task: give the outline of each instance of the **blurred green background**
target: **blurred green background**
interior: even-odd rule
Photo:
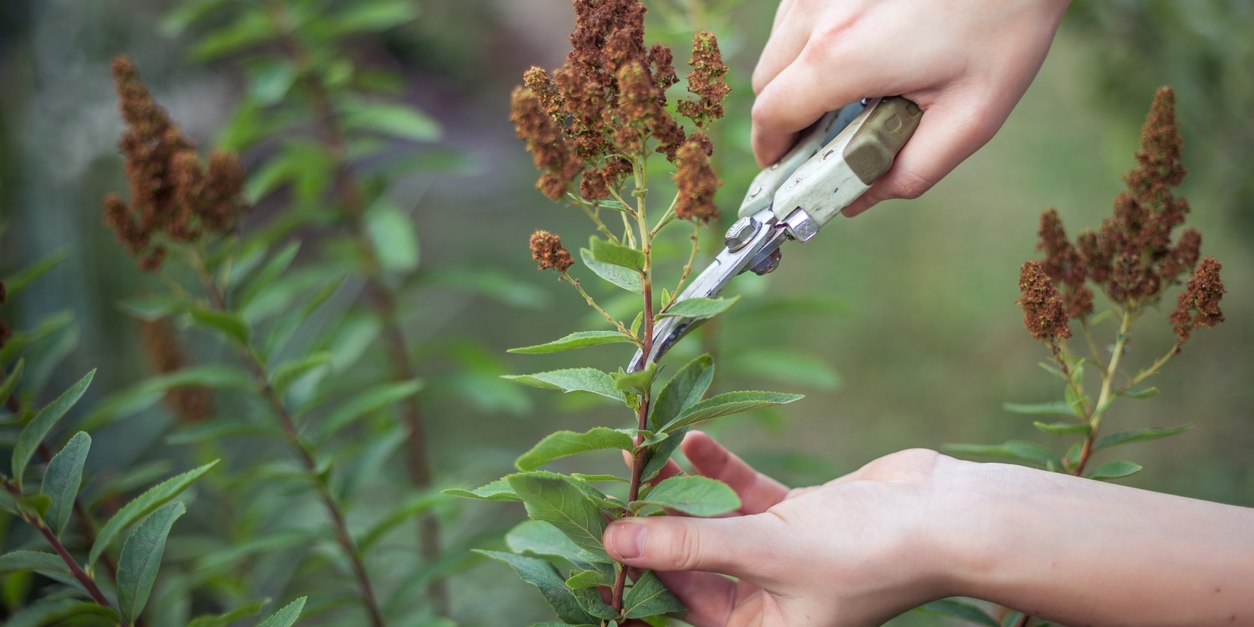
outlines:
[[[1016,300],[1019,264],[1034,255],[1036,221],[1044,207],[1057,207],[1071,234],[1108,216],[1155,88],[1168,83],[1176,89],[1190,175],[1180,191],[1194,206],[1190,221],[1204,236],[1203,252],[1224,262],[1226,324],[1196,335],[1153,383],[1163,392],[1151,401],[1124,401],[1115,407],[1108,429],[1195,424],[1187,435],[1120,450],[1146,468],[1127,485],[1254,507],[1254,195],[1254,2],[1086,2],[1073,4],[1040,75],[996,138],[916,202],[889,202],[856,219],[836,221],[809,245],[789,245],[779,273],[743,281],[747,308],[782,302],[797,304],[798,313],[769,319],[742,314],[717,328],[718,345],[732,355],[775,345],[815,352],[838,372],[769,387],[809,394],[780,413],[734,418],[716,428],[730,448],[793,484],[819,482],[901,448],[1025,438],[1063,449],[1000,404],[1057,399],[1056,382],[1035,365],[1048,354],[1023,328]],[[83,328],[80,345],[50,387],[61,390],[91,366],[101,369],[90,395],[101,396],[147,375],[133,324],[114,304],[147,284],[101,222],[100,198],[123,185],[115,141],[121,129],[107,63],[121,51],[134,56],[157,98],[201,145],[208,147],[246,84],[229,64],[192,64],[184,41],[162,35],[162,17],[173,3],[153,0],[7,0],[0,5],[0,218],[11,225],[0,244],[0,276],[64,245],[71,258],[6,310],[16,324],[71,307]],[[576,364],[570,357],[508,357],[504,349],[546,341],[587,323],[578,295],[532,267],[525,241],[534,228],[546,228],[578,243],[591,232],[582,216],[533,192],[534,170],[507,120],[508,93],[529,65],[560,66],[574,19],[567,0],[415,0],[423,12],[419,21],[358,44],[368,57],[408,75],[406,99],[428,111],[446,128],[442,143],[471,157],[470,173],[412,178],[398,200],[415,209],[424,269],[459,265],[494,268],[549,295],[521,311],[454,293],[405,303],[411,336],[440,344],[481,372],[525,372]],[[445,382],[460,393],[426,396],[438,471],[446,483],[477,485],[504,472],[515,456],[551,430],[613,423],[604,407],[500,385],[488,378]],[[748,150],[749,76],[768,31],[775,2],[747,0],[705,25],[718,31],[736,90],[716,141],[725,186],[717,197],[729,222],[755,168]],[[497,566],[476,568],[453,583],[456,614],[467,624],[517,623],[546,616],[539,595]],[[100,433],[92,464],[100,468],[184,453],[161,444],[163,417],[147,414]],[[1127,358],[1135,367],[1150,362],[1171,345],[1168,311],[1144,317]],[[474,504],[463,535],[522,519],[521,507]],[[683,74],[688,35],[658,20],[647,38],[667,37]],[[625,362],[629,354],[606,348],[595,358],[606,368]],[[737,381],[767,385],[749,362]],[[447,371],[435,360],[423,374],[438,380]],[[480,603],[477,585],[495,590],[491,603]],[[678,353],[697,351],[698,337]]]

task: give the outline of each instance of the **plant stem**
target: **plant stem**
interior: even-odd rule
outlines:
[[[562,277],[576,289],[585,299],[588,305],[604,316],[606,320],[616,327],[619,332],[633,338],[640,345],[640,339],[633,335],[630,330],[612,316],[596,303],[594,299],[583,289],[578,279],[571,277],[567,272],[563,272]]]
[[[300,71],[301,80],[310,106],[322,127],[322,141],[334,164],[335,186],[347,210],[348,225],[361,250],[369,302],[382,324],[384,341],[392,371],[392,381],[399,382],[411,381],[415,377],[416,369],[408,351],[408,345],[397,315],[396,294],[384,281],[378,253],[364,225],[365,197],[350,167],[345,139],[323,84],[309,73],[310,53],[288,27],[288,18],[282,6],[274,6],[271,17],[282,36],[281,40],[284,49]],[[434,484],[424,422],[417,395],[401,400],[402,418],[409,432],[405,444],[405,459],[410,479],[418,488],[429,489]],[[438,559],[441,551],[439,522],[433,513],[426,513],[419,521],[419,546],[423,558],[430,563]],[[428,584],[427,593],[439,614],[447,615],[449,610],[447,589],[443,580],[436,578]]]
[[[637,216],[641,247],[645,260],[642,276],[642,290],[644,321],[641,349],[647,360],[652,347],[655,318],[653,308],[652,279],[651,237],[647,216],[645,194],[639,194],[637,205]],[[643,476],[645,448],[641,448],[633,455],[632,474],[629,490],[628,503],[638,500]],[[616,611],[622,612],[623,607],[623,599],[626,580],[626,566],[620,564],[612,591],[611,607]],[[637,429],[643,432],[648,426],[648,418],[651,399],[651,393],[645,393],[641,398],[637,411]],[[641,190],[646,189],[647,173],[642,165],[644,157],[636,161],[635,176],[636,189]],[[638,447],[644,439],[638,433],[634,438],[634,443]]]
[[[384,627],[386,623],[360,552],[348,530],[344,515],[326,483],[318,474],[318,462],[313,452],[302,441],[294,420],[283,401],[268,380],[264,366],[248,346],[240,346],[238,351],[260,388],[260,393],[269,404],[286,438],[299,454],[305,470],[309,472],[330,519],[338,542],[350,561],[372,626]],[[210,297],[214,308],[220,311],[227,311],[225,299],[206,270],[198,254],[194,254],[192,264]]]
[[[1089,328],[1087,319],[1081,316],[1080,321],[1081,328],[1088,346],[1094,357],[1094,360],[1100,364],[1105,368],[1100,353],[1094,341]]]
[[[689,257],[684,267],[680,278],[672,295],[672,304],[678,296],[691,272],[692,267],[695,261],[695,258],[699,250],[699,238],[700,226],[694,222],[693,225],[693,234],[690,236],[692,243]]]
[[[1110,361],[1102,375],[1102,387],[1096,405],[1096,410],[1090,421],[1091,429],[1084,442],[1080,457],[1072,473],[1075,477],[1081,475],[1092,453],[1092,448],[1098,434],[1100,423],[1107,408],[1107,403],[1110,398],[1114,378],[1118,372],[1118,366],[1126,345],[1128,334],[1130,333],[1135,316],[1135,310],[1128,308],[1121,312],[1121,324]]]
[[[20,511],[20,515],[24,521],[36,528],[45,539],[54,549],[73,575],[84,587],[95,602],[102,607],[112,608],[104,594],[91,576],[87,574],[71,555],[57,536],[44,522],[39,516]],[[22,500],[23,494],[19,487],[6,478],[2,480],[4,489],[17,499]],[[121,627],[128,627],[128,623],[121,618]]]

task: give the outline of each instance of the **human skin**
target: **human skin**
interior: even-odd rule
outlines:
[[[853,473],[820,486],[791,490],[759,473],[704,434],[692,432],[681,446],[698,473],[724,481],[739,493],[744,507],[729,518],[703,519],[676,516],[625,518],[610,524],[603,538],[610,556],[635,569],[654,569],[690,611],[685,620],[697,627],[835,627],[879,625],[910,608],[951,595],[984,599],[1060,624],[1076,626],[1135,626],[1254,625],[1254,509],[1211,503],[1011,465],[970,463],[925,450],[907,450],[881,458]]]
[[[764,167],[778,160],[793,144],[797,133],[829,111],[865,97],[904,95],[926,111],[914,136],[899,154],[891,170],[842,213],[851,217],[888,198],[917,198],[987,142],[1002,125],[1042,65],[1069,0],[782,0],[752,80],[757,97],[753,109],[753,147],[758,164]]]

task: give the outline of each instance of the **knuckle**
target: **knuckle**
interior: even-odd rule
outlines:
[[[912,200],[918,198],[933,187],[934,183],[925,178],[910,172],[903,171],[897,174],[894,181],[889,190],[889,196],[893,198],[907,199]]]
[[[759,97],[755,101],[751,111],[751,119],[753,128],[760,130],[764,130],[769,129],[773,121],[774,113],[773,108],[768,99]]]
[[[700,534],[694,532],[685,525],[677,525],[672,528],[670,536],[670,548],[676,570],[686,571],[695,570],[702,564],[701,543]]]

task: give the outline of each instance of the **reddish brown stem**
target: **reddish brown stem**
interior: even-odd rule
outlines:
[[[56,534],[49,529],[41,518],[22,511],[21,516],[24,521],[36,528],[66,565],[76,580],[80,582],[95,602],[103,607],[111,608],[109,602],[92,577],[88,575],[70,554]],[[3,482],[4,489],[17,499],[21,499],[23,495],[19,487],[5,478]],[[121,623],[122,627],[127,627],[128,623],[123,619]]]
[[[324,145],[334,164],[335,188],[347,211],[348,224],[363,256],[363,272],[367,285],[367,299],[380,320],[393,380],[399,382],[412,380],[417,371],[409,354],[404,332],[398,320],[395,293],[384,283],[377,252],[364,224],[366,203],[359,184],[352,172],[347,154],[347,145],[324,86],[310,74],[302,72],[301,83],[313,113],[321,127]],[[434,485],[425,428],[418,397],[411,396],[401,402],[402,419],[408,430],[405,446],[405,459],[409,478],[414,485],[425,489]],[[286,14],[277,5],[271,15],[279,31],[285,33],[281,40],[284,51],[301,70],[309,68],[309,52],[304,45],[286,26]],[[430,563],[439,558],[441,550],[439,523],[434,514],[423,515],[419,522],[419,543],[422,556]],[[443,580],[437,579],[428,584],[427,592],[438,613],[448,615],[448,592]]]
[[[331,520],[337,541],[349,559],[366,609],[373,627],[384,627],[386,623],[360,552],[348,530],[346,522],[338,504],[325,483],[315,476],[318,464],[315,455],[302,441],[294,420],[276,391],[269,383],[264,367],[248,347],[241,346],[239,352],[260,387],[260,392],[270,405],[282,430],[289,442],[297,451],[304,467],[311,475],[326,510]],[[198,260],[195,268],[215,308],[219,310],[226,310],[225,298]]]

